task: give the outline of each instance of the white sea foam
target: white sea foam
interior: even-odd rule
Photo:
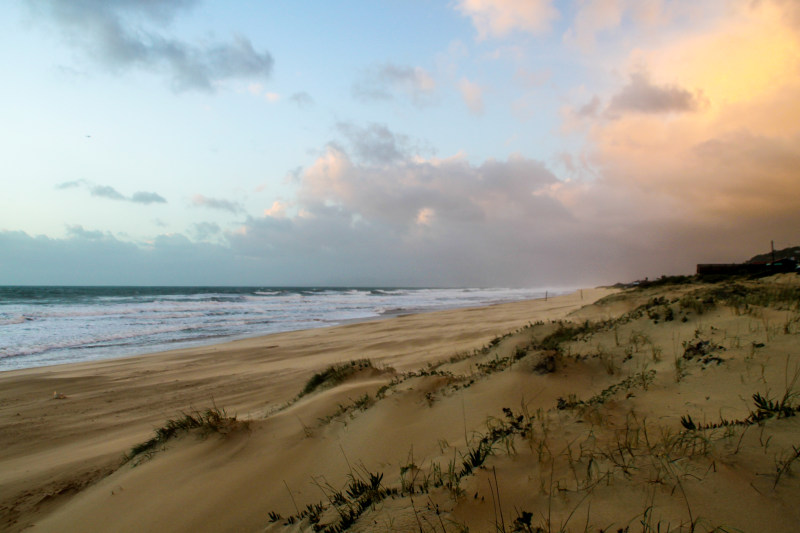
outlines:
[[[411,289],[379,288],[370,289],[300,288],[149,288],[145,287],[91,288],[46,287],[36,288],[0,287],[0,370],[5,370],[150,352],[217,341],[334,324],[356,319],[366,319],[395,314],[482,305],[544,296],[544,290],[524,289]]]

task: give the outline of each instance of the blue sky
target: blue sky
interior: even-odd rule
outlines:
[[[0,52],[5,81],[0,87],[0,159],[4,162],[0,206],[0,284],[160,284],[573,286],[692,271],[696,262],[741,260],[765,249],[771,239],[784,246],[797,244],[800,117],[800,10],[789,0],[691,2],[680,0],[491,0],[270,3],[176,0],[52,1],[8,3],[0,26],[6,45]]]

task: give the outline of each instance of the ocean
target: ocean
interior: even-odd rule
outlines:
[[[545,290],[524,289],[291,288],[255,287],[112,287],[19,286],[0,288],[0,371],[126,356],[208,344],[287,331],[336,325],[355,320],[365,320],[394,315],[491,304],[543,297]]]

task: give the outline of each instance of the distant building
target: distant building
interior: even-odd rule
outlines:
[[[746,263],[724,264],[697,264],[697,275],[756,275],[798,272],[798,262],[792,259],[782,259],[772,262],[760,262]]]

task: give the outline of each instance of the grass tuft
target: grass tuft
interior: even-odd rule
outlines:
[[[311,393],[323,387],[329,387],[341,383],[353,374],[359,371],[374,367],[370,359],[360,359],[358,360],[352,360],[346,363],[334,365],[330,366],[321,372],[314,374],[308,381],[299,395],[301,397]]]
[[[235,416],[229,417],[225,411],[214,406],[201,411],[195,411],[188,413],[182,413],[183,417],[168,420],[165,425],[155,430],[155,435],[150,439],[131,448],[130,452],[124,458],[126,462],[140,455],[152,455],[156,449],[180,434],[195,430],[199,430],[204,435],[215,433],[225,434],[239,426],[246,425],[237,420]]]

